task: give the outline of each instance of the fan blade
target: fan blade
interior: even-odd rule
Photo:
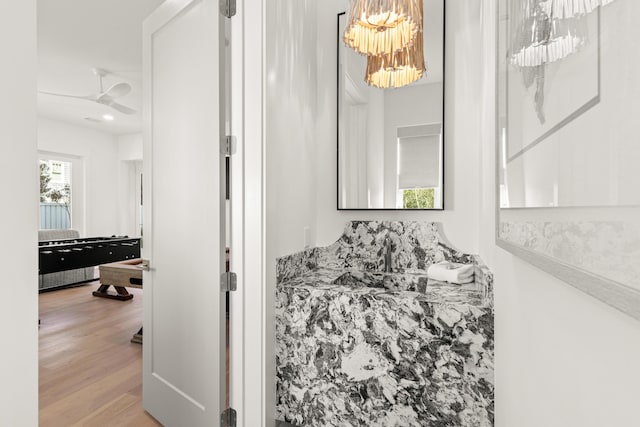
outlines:
[[[129,115],[134,114],[137,112],[136,110],[118,103],[114,102],[109,105],[109,106],[122,113],[125,114]]]
[[[79,99],[91,100],[95,100],[95,98],[93,95],[81,96],[65,94],[56,93],[44,91],[38,91],[38,93],[55,96]]]
[[[123,82],[114,84],[105,91],[98,96],[98,100],[106,96],[114,99],[120,97],[127,95],[131,90],[132,88],[130,84]]]
[[[131,108],[118,103],[114,101],[114,100],[107,96],[101,99],[98,99],[97,102],[101,104],[106,105],[124,114],[131,115],[131,114],[135,114],[137,111]]]

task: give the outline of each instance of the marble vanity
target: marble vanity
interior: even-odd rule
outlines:
[[[494,417],[494,354],[493,275],[478,257],[457,251],[447,242],[437,223],[352,221],[348,223],[341,238],[329,247],[316,248],[278,259],[276,302],[277,418],[299,426],[372,426],[389,427],[458,426],[473,427],[492,426]],[[474,265],[475,282],[463,286],[429,280],[425,274],[429,266],[443,260]]]

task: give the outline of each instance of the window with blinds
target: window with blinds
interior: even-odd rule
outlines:
[[[398,128],[397,134],[398,148],[398,189],[401,193],[402,208],[433,208],[437,189],[439,190],[441,182],[441,160],[442,156],[441,149],[441,124],[436,124],[413,126]]]

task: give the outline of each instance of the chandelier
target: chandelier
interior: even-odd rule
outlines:
[[[511,3],[521,5],[522,9],[516,16],[520,16],[519,25],[515,28],[512,47],[511,63],[520,67],[535,67],[560,60],[578,51],[585,42],[586,36],[586,31],[583,20],[574,18],[558,19],[553,13],[552,0],[527,0],[523,2],[515,1]]]
[[[597,8],[601,6],[605,6],[615,0],[547,0],[542,3],[545,3],[545,7],[549,8],[548,13],[558,19],[564,19],[578,17],[592,12]]]
[[[424,58],[423,34],[421,29],[417,34],[415,41],[411,46],[408,46],[399,51],[390,54],[372,55],[367,58],[367,65],[365,77],[365,82],[372,86],[380,88],[396,88],[404,86],[416,81],[423,77],[426,70]]]
[[[422,0],[353,0],[348,16],[348,23],[344,35],[344,43],[361,54],[372,55],[390,54],[402,50],[414,43],[418,32],[422,30]]]

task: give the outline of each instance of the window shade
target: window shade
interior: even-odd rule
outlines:
[[[415,130],[407,133],[406,128],[398,130],[398,144],[399,148],[398,153],[399,157],[398,162],[398,189],[428,188],[438,187],[440,183],[440,126],[437,124],[437,128],[431,129],[431,133],[418,136],[407,136],[412,134],[419,133]],[[419,126],[424,128],[433,126]],[[432,132],[437,129],[437,134]]]

